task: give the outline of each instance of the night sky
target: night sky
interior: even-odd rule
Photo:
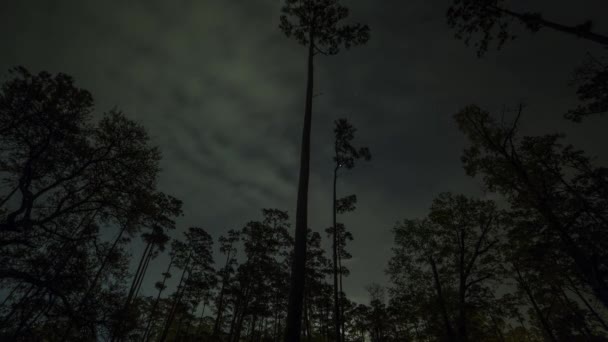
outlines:
[[[23,1],[0,1],[0,77],[6,81],[9,67],[22,65],[33,71],[63,72],[74,76],[77,85],[93,92],[98,114],[116,107],[145,126],[163,153],[160,189],[184,201],[184,216],[178,220],[179,231],[191,226],[205,227],[214,237],[260,217],[262,208],[280,208],[295,216],[296,191],[304,98],[306,49],[287,39],[278,28],[281,0],[189,0]],[[355,301],[367,301],[364,287],[372,282],[386,284],[384,272],[392,244],[391,229],[398,219],[424,217],[433,197],[444,190],[485,197],[480,181],[466,177],[459,158],[466,142],[451,117],[466,104],[476,103],[498,115],[504,107],[512,108],[522,102],[527,105],[522,121],[525,134],[566,133],[570,142],[598,157],[599,164],[606,165],[606,117],[595,117],[577,125],[563,119],[563,113],[576,105],[575,89],[567,84],[588,52],[596,56],[607,54],[592,43],[546,30],[532,36],[525,32],[498,52],[492,50],[480,60],[473,49],[456,40],[444,17],[449,1],[409,0],[353,0],[341,2],[351,8],[352,20],[370,24],[373,36],[368,44],[333,57],[317,58],[309,213],[312,230],[322,231],[331,224],[331,203],[333,120],[347,117],[358,129],[356,144],[369,146],[374,158],[344,175],[339,184],[339,196],[354,193],[359,197],[358,210],[342,218],[356,238],[349,246],[354,258],[347,263],[352,275],[345,282],[345,292]],[[592,18],[597,32],[608,35],[607,0],[545,1],[513,1],[513,8],[542,12],[546,18],[573,25]],[[148,284],[158,280],[167,259],[158,258],[148,272]]]

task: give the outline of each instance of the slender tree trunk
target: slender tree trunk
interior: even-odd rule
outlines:
[[[309,315],[309,296],[305,296],[304,303],[304,311],[305,329],[307,340],[307,341],[311,341],[311,329]]]
[[[241,312],[239,314],[235,328],[234,338],[234,342],[239,342],[240,340],[241,335],[245,317],[245,307],[243,307]]]
[[[119,233],[105,257],[95,276],[77,307],[75,312],[77,313],[81,310],[88,300],[90,298],[91,292],[95,287],[104,269],[108,262],[109,257],[113,252],[129,224],[124,224]],[[62,342],[66,342],[73,328],[74,322],[74,318],[68,321],[68,326],[65,331],[61,339]]]
[[[340,301],[338,289],[338,277],[337,252],[338,248],[337,229],[337,218],[336,220],[337,213],[336,202],[337,198],[336,194],[337,190],[337,180],[338,164],[334,169],[332,195],[333,193],[332,202],[332,220],[333,226],[332,235],[332,250],[333,272],[333,281],[334,303],[334,340],[337,342],[341,341],[340,320]]]
[[[232,342],[235,330],[236,325],[236,321],[238,317],[240,314],[240,306],[238,302],[240,301],[236,300],[234,302],[233,314],[232,315],[231,322],[228,339],[229,342]]]
[[[190,329],[192,326],[192,322],[195,316],[196,308],[197,307],[193,307],[193,308],[187,322],[186,323],[186,327],[185,334],[187,339],[189,334],[190,333]],[[203,305],[201,317],[201,323],[197,328],[196,332],[198,333],[200,330],[202,324],[202,320],[204,316],[205,308],[206,303],[203,303]]]
[[[458,338],[460,342],[465,342],[468,340],[466,322],[466,284],[467,278],[465,272],[465,242],[464,230],[461,230],[460,235],[460,250],[459,279],[459,293],[458,304],[459,308],[458,323]]]
[[[171,258],[165,273],[164,272],[162,284],[149,315],[147,325],[145,330],[144,333],[143,341],[148,341],[148,339],[150,331],[151,324],[152,324],[156,309],[160,300],[160,297],[163,291],[171,269],[173,262],[173,258]]]
[[[341,342],[345,342],[345,327],[344,308],[345,302],[342,297],[344,295],[342,283],[343,276],[342,271],[341,257],[339,253],[338,256],[338,267],[340,271],[338,275],[339,277],[339,282],[340,304],[340,310],[341,334]],[[340,241],[342,241],[342,237],[339,237]]]
[[[174,340],[177,341],[179,341],[181,337],[181,332],[183,324],[185,313],[189,310],[185,310],[182,314],[180,314],[177,324],[177,327],[175,336]],[[181,299],[180,297],[180,301],[181,303]]]
[[[182,286],[185,278],[185,274],[188,273],[188,269],[191,255],[189,256],[181,276],[177,289],[176,297],[170,311],[169,316],[168,316],[164,326],[163,331],[160,342],[164,342],[166,340],[172,322],[174,318],[175,312],[181,300],[181,296],[182,296],[186,286]]]
[[[230,251],[233,245],[230,245],[230,248],[227,254],[226,263],[224,269],[224,273],[222,279],[222,284],[219,295],[216,307],[217,307],[217,313],[212,334],[212,337],[217,337],[222,321],[224,306],[223,299],[224,301],[224,294],[226,283],[229,279],[228,278],[228,268],[230,261]]]
[[[22,282],[24,281],[20,282],[14,287],[12,289],[8,295],[3,299],[2,303],[0,303],[0,308],[2,308],[12,297],[15,293],[16,291],[20,289],[24,282]]]
[[[542,325],[545,332],[551,341],[556,342],[558,341],[553,332],[550,326],[533,296],[530,289],[525,281],[518,268],[514,265],[518,279],[519,284],[520,284],[526,293]]]
[[[449,341],[454,341],[454,335],[445,304],[444,297],[443,299],[442,289],[434,259],[430,256],[429,259],[432,269],[438,301],[441,311],[442,316],[446,330],[446,333]]]
[[[245,289],[243,295],[242,302],[240,306],[239,314],[236,325],[235,324],[234,342],[239,342],[241,336],[243,324],[246,315],[249,302],[251,288],[250,290],[250,284],[248,284]]]
[[[268,319],[266,316],[261,323],[260,331],[261,331],[260,337],[259,341],[263,341],[267,340],[268,334]]]
[[[196,334],[199,335],[200,335],[202,328],[206,306],[206,304],[207,303],[203,302],[203,306],[200,318],[199,317],[199,322],[198,326],[196,330]],[[213,338],[212,341],[215,341]],[[193,313],[194,315],[194,312]],[[188,330],[187,331],[188,333]]]
[[[279,338],[280,330],[280,314],[279,310],[276,310],[276,311],[274,319],[273,336],[273,342],[277,342],[281,339]],[[278,304],[278,299],[277,302]]]
[[[151,242],[148,242],[144,251],[141,257],[131,285],[126,302],[125,303],[125,307],[127,307],[130,303],[130,302],[133,297],[136,288],[139,281],[141,271],[145,262],[146,261],[148,256],[148,252],[151,246]]]
[[[123,315],[127,314],[130,305],[133,298],[138,284],[140,280],[142,270],[146,261],[148,257],[149,250],[151,246],[151,242],[148,242],[143,252],[141,257],[136,271],[134,275],[130,289],[126,300],[122,310]],[[117,337],[122,335],[123,324],[124,320],[120,319],[117,326],[114,330],[110,339],[110,341],[116,341]]]
[[[254,314],[251,321],[249,338],[250,342],[254,342],[255,340],[255,335],[257,320],[258,319],[257,315]]]
[[[132,299],[137,298],[141,289],[146,273],[147,275],[147,270],[150,262],[153,256],[154,248],[154,244],[148,252],[148,255],[144,263],[143,269],[140,274],[140,277],[135,289],[135,292]]]
[[[310,143],[312,116],[313,79],[314,73],[313,69],[314,47],[314,28],[310,34],[309,39],[308,66],[304,123],[302,139],[300,169],[296,214],[296,223],[293,265],[292,265],[285,337],[285,342],[300,342],[302,310],[302,303],[304,291],[307,241],[307,228],[308,191],[309,177],[310,151]]]

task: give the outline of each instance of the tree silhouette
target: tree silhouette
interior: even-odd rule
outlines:
[[[592,289],[599,300],[608,308],[608,287],[605,270],[607,260],[605,253],[606,249],[608,221],[605,191],[608,179],[604,169],[593,166],[589,158],[571,146],[562,146],[559,135],[517,138],[517,127],[522,108],[511,125],[500,125],[486,112],[475,106],[469,106],[456,115],[456,119],[461,129],[469,138],[471,145],[464,153],[463,160],[467,173],[472,176],[479,174],[483,175],[484,182],[489,189],[504,194],[514,208],[529,210],[531,215],[538,215],[544,221],[540,227],[546,226],[560,242],[562,248],[572,260],[577,272]]]
[[[179,307],[184,305],[183,301],[192,285],[207,292],[215,281],[215,271],[212,266],[213,263],[212,250],[213,239],[204,229],[196,227],[191,227],[185,234],[185,250],[181,258],[177,260],[176,265],[182,269],[182,274],[178,285],[176,291],[172,306],[166,319],[160,341],[165,341],[168,337],[169,331],[176,316],[177,311]],[[176,330],[176,335],[179,334],[179,325]],[[199,301],[198,297],[195,304],[198,305]]]
[[[219,238],[220,248],[220,252],[226,255],[226,261],[220,275],[222,285],[218,297],[216,305],[217,312],[212,335],[213,338],[217,338],[221,328],[224,309],[224,300],[225,292],[230,281],[230,277],[234,272],[234,265],[236,262],[235,258],[237,250],[235,244],[240,240],[239,232],[234,230],[229,230],[227,236],[222,236]]]
[[[500,269],[501,259],[497,251],[500,233],[503,228],[503,216],[492,202],[476,200],[445,193],[438,196],[434,201],[427,219],[419,221],[407,220],[395,227],[395,242],[394,255],[389,264],[389,273],[394,282],[405,292],[413,290],[422,283],[426,283],[426,289],[418,290],[417,298],[436,298],[437,306],[444,327],[437,338],[446,338],[451,341],[471,341],[474,334],[470,331],[474,315],[481,315],[480,309],[493,300],[491,283],[501,278]],[[429,288],[434,288],[434,293],[425,292]],[[477,335],[476,341],[482,337]]]
[[[493,40],[497,40],[497,45],[500,50],[506,41],[514,39],[515,35],[510,32],[510,26],[512,19],[521,22],[529,31],[536,32],[545,27],[556,31],[588,40],[608,48],[608,36],[599,34],[592,31],[593,27],[592,22],[588,21],[575,26],[569,26],[546,20],[538,13],[512,11],[504,6],[504,0],[453,0],[452,4],[447,11],[448,24],[456,30],[456,38],[464,40],[468,46],[473,40],[479,57],[484,54]],[[584,103],[576,108],[568,111],[565,115],[567,119],[578,122],[591,115],[604,113],[608,111],[608,63],[604,60],[590,56],[583,66],[577,69],[575,79],[570,83],[578,87],[577,92],[580,101]],[[479,39],[475,38],[480,35]]]
[[[310,143],[312,116],[312,103],[314,83],[314,56],[318,54],[331,55],[337,54],[342,47],[349,48],[354,45],[363,44],[369,39],[369,28],[364,25],[341,25],[341,21],[347,17],[349,11],[336,0],[286,0],[282,12],[280,27],[287,37],[293,37],[298,43],[308,47],[307,80],[303,131],[301,146],[301,154],[296,215],[295,251],[292,265],[288,311],[285,337],[286,341],[295,342],[300,340],[305,274],[307,231],[307,212],[310,154]]]
[[[565,116],[566,118],[575,122],[580,122],[585,118],[591,115],[608,113],[608,61],[594,58],[590,55],[584,65],[576,70],[574,79],[571,84],[578,86],[577,94],[580,101],[584,103],[576,108],[567,112]]]
[[[354,194],[340,199],[337,198],[337,181],[340,169],[345,169],[349,170],[353,169],[357,160],[362,159],[368,161],[372,158],[368,147],[356,148],[351,144],[356,130],[346,119],[340,119],[335,121],[334,136],[335,134],[334,149],[334,155],[332,213],[332,227],[329,231],[332,237],[334,292],[334,321],[336,340],[339,336],[341,341],[344,341],[344,335],[343,314],[340,302],[342,294],[342,277],[343,273],[341,263],[342,257],[346,256],[345,246],[347,238],[352,240],[352,234],[348,233],[342,223],[338,225],[337,218],[338,213],[343,213],[354,210],[357,198]]]
[[[5,301],[13,307],[3,319],[7,327],[16,326],[15,334],[35,333],[55,326],[49,338],[59,340],[89,338],[105,334],[111,329],[122,299],[122,288],[125,282],[127,257],[123,247],[138,231],[158,226],[170,229],[174,226],[173,218],[181,213],[181,202],[156,190],[156,182],[160,155],[157,148],[151,146],[146,130],[117,111],[106,113],[99,121],[93,121],[91,93],[74,86],[74,79],[64,74],[52,75],[45,72],[32,74],[22,67],[10,71],[14,78],[3,84],[0,94],[0,167],[3,185],[0,203],[0,249],[5,261],[0,272],[3,287],[12,287],[11,294]],[[15,325],[16,317],[24,318]]]
[[[505,0],[453,0],[447,12],[448,24],[456,30],[456,38],[464,40],[467,45],[478,35],[482,35],[474,44],[480,57],[486,52],[492,40],[497,40],[498,49],[507,41],[516,38],[509,30],[510,22],[514,19],[521,22],[530,32],[536,32],[543,28],[549,28],[559,32],[585,39],[604,46],[608,46],[608,36],[599,34],[592,31],[593,26],[591,21],[586,21],[578,25],[572,26],[565,25],[544,19],[541,13],[531,12],[516,12],[504,6]]]

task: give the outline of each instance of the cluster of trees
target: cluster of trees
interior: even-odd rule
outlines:
[[[0,284],[2,299],[0,306],[0,339],[5,340],[23,340],[80,341],[84,340],[133,341],[281,341],[287,324],[290,270],[294,257],[294,242],[287,213],[276,209],[263,209],[261,220],[248,222],[242,229],[231,230],[217,241],[221,262],[214,262],[214,240],[205,229],[194,227],[186,229],[182,238],[173,232],[183,203],[157,190],[160,154],[151,144],[145,129],[115,110],[94,120],[92,94],[75,86],[72,78],[64,74],[32,73],[20,67],[11,70],[12,79],[4,83],[0,91],[0,109],[2,196],[0,211]],[[332,247],[329,253],[323,246],[321,233],[308,230],[301,335],[310,340],[345,339],[345,329],[354,329],[351,320],[365,321],[368,312],[348,300],[342,289],[342,279],[350,272],[342,262],[350,257],[346,244],[354,237],[336,217],[355,209],[356,195],[336,199],[338,175],[355,166],[356,159],[370,159],[368,148],[355,148],[352,144],[356,130],[346,119],[339,119],[335,124],[334,207],[333,225],[325,230]],[[169,257],[161,275],[150,271],[150,263],[164,252]],[[156,279],[154,295],[143,295],[144,279]],[[136,268],[131,266],[132,250],[140,250]],[[364,336],[365,326],[358,325],[358,334]],[[134,249],[138,239],[143,243],[143,249]]]
[[[214,240],[204,228],[190,227],[181,236],[173,232],[183,203],[157,189],[160,156],[143,127],[113,110],[94,120],[92,95],[64,74],[32,73],[21,67],[11,70],[12,79],[1,85],[0,97],[0,340],[108,341],[340,341],[608,341],[608,171],[583,152],[564,142],[564,135],[522,136],[517,129],[524,109],[520,105],[509,122],[495,120],[490,113],[474,105],[466,106],[454,118],[470,143],[461,160],[469,176],[479,176],[496,201],[448,193],[437,195],[426,217],[403,220],[394,227],[395,245],[387,270],[390,286],[369,285],[369,305],[348,300],[341,284],[349,272],[344,261],[351,258],[346,245],[354,238],[337,216],[355,210],[356,195],[338,198],[338,177],[370,157],[369,149],[352,146],[356,130],[345,118],[335,121],[331,226],[324,231],[331,249],[324,248],[323,235],[307,226],[307,211],[315,56],[334,54],[369,40],[369,27],[360,24],[342,25],[350,12],[336,0],[285,0],[280,29],[307,48],[307,80],[295,230],[292,236],[288,214],[280,209],[263,209],[261,217]],[[572,27],[547,20],[540,14],[510,10],[501,0],[453,0],[446,17],[461,39],[475,44],[481,56],[496,38],[499,46],[514,37],[509,26],[515,19],[534,32],[546,27],[608,47],[608,38],[594,32],[590,21]],[[582,105],[564,114],[574,122],[608,110],[608,63],[591,56],[574,81]],[[150,272],[150,264],[163,253],[168,255],[163,273]],[[130,250],[139,238],[144,246],[133,269]],[[144,280],[154,278],[155,294],[143,295]]]
[[[608,341],[608,269],[606,252],[608,245],[608,168],[596,165],[592,157],[566,143],[564,134],[550,134],[539,136],[522,136],[518,129],[524,107],[511,111],[512,120],[506,120],[504,111],[500,121],[476,105],[469,105],[455,115],[455,121],[470,143],[461,157],[467,175],[480,177],[487,192],[495,201],[448,193],[437,195],[426,217],[402,220],[393,228],[395,247],[387,270],[390,280],[388,304],[379,299],[378,294],[372,297],[385,319],[371,337],[375,341]],[[608,47],[608,37],[593,32],[591,22],[570,26],[548,21],[539,13],[518,12],[508,8],[503,0],[454,0],[447,12],[448,23],[455,29],[457,37],[475,45],[479,56],[485,54],[494,39],[499,47],[515,37],[510,27],[513,21],[519,21],[533,33],[545,27]],[[588,116],[608,112],[608,63],[590,55],[590,60],[578,70],[574,81],[581,104],[578,108],[567,111],[566,118],[578,123]]]
[[[501,196],[500,205],[493,201],[446,193],[440,194],[433,202],[427,216],[421,219],[407,219],[394,226],[395,245],[387,272],[391,280],[389,304],[385,308],[388,319],[379,341],[395,340],[498,341],[607,341],[608,337],[606,289],[607,282],[608,204],[607,199],[608,173],[606,168],[595,166],[583,151],[562,143],[560,135],[518,136],[516,121],[510,125],[497,123],[488,113],[475,106],[468,106],[456,115],[457,122],[470,141],[470,147],[465,150],[462,160],[468,174],[481,176],[487,190]]]

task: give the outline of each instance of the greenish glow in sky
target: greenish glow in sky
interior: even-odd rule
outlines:
[[[53,1],[7,1],[0,3],[1,76],[12,66],[23,65],[33,71],[65,72],[74,76],[78,85],[93,92],[99,113],[117,106],[148,129],[163,152],[161,190],[184,200],[184,217],[178,222],[181,230],[194,225],[204,227],[215,237],[260,216],[260,208],[276,207],[294,213],[300,130],[304,98],[305,51],[294,42],[284,38],[278,28],[279,0],[234,1],[218,0],[197,1],[189,0],[89,1],[61,0]],[[533,135],[559,131],[567,133],[573,143],[606,161],[605,118],[596,118],[576,126],[562,119],[562,114],[575,103],[574,90],[567,85],[575,67],[582,62],[586,52],[599,52],[586,42],[544,31],[533,37],[524,34],[499,52],[492,51],[480,60],[473,50],[455,39],[444,21],[445,1],[439,1],[351,0],[352,17],[371,26],[373,37],[367,46],[317,61],[317,83],[314,114],[310,211],[311,229],[322,232],[331,223],[332,121],[345,116],[359,129],[357,142],[370,147],[374,157],[372,163],[362,165],[344,177],[339,188],[343,196],[355,192],[359,199],[358,210],[342,219],[353,232],[351,275],[345,282],[345,291],[356,300],[366,301],[365,286],[372,282],[385,283],[384,271],[392,243],[391,227],[400,219],[424,216],[432,198],[443,190],[485,196],[480,182],[467,177],[460,165],[460,152],[466,144],[451,116],[468,103],[476,103],[498,114],[504,106],[513,106],[523,101],[527,105],[522,128]],[[546,0],[531,3],[555,19],[575,23],[598,15],[596,30],[608,33],[607,24],[599,20],[606,0],[580,0],[575,7]],[[150,268],[148,277],[158,277],[166,260],[159,257]]]

